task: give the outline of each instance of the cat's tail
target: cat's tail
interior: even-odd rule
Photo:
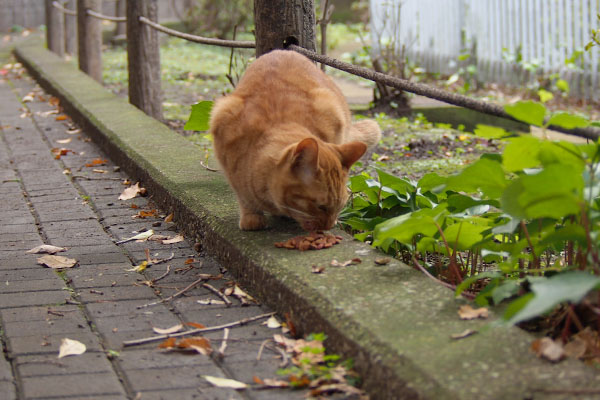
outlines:
[[[377,123],[373,120],[369,119],[363,119],[352,123],[350,128],[349,137],[349,141],[359,141],[364,143],[370,148],[375,146],[379,141],[381,137],[381,130]]]

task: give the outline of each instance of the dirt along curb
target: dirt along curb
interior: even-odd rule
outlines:
[[[300,333],[324,332],[328,335],[327,346],[331,351],[354,359],[356,368],[364,380],[364,388],[376,399],[514,399],[561,398],[571,398],[574,390],[600,388],[600,376],[578,362],[569,360],[554,365],[538,359],[529,350],[532,337],[516,328],[492,325],[488,320],[460,321],[456,309],[465,302],[419,273],[397,261],[379,267],[374,261],[380,253],[340,232],[344,241],[328,250],[300,252],[277,248],[273,244],[301,233],[295,225],[279,219],[271,219],[272,230],[258,232],[241,232],[237,226],[238,210],[234,196],[221,173],[210,171],[200,166],[205,154],[185,139],[106,90],[74,67],[47,51],[37,38],[17,45],[14,53],[44,88],[61,99],[61,103],[77,123],[94,135],[93,139],[128,173],[140,180],[164,210],[174,211],[177,222],[188,237],[194,237],[260,300],[283,315],[287,313]],[[362,260],[361,264],[335,268],[328,265],[333,260],[344,261],[358,257]],[[450,336],[472,328],[480,333],[461,340],[452,340]],[[311,273],[313,265],[327,266],[323,274]]]

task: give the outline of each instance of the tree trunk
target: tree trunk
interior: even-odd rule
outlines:
[[[256,56],[258,57],[275,49],[282,49],[291,44],[295,44],[310,50],[315,51],[316,47],[315,38],[315,19],[314,0],[254,0],[255,30],[256,28]]]

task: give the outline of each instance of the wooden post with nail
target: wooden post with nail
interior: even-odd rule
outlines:
[[[162,100],[159,44],[157,31],[139,20],[142,15],[152,21],[157,22],[158,16],[158,9],[156,0],[126,1],[128,62],[129,84],[129,102],[151,116],[162,121]]]
[[[101,56],[102,46],[102,28],[100,20],[87,15],[87,10],[92,10],[97,12],[101,12],[102,0],[77,0],[78,54],[79,68],[98,82],[102,82],[102,60]]]
[[[256,56],[258,57],[275,49],[282,49],[289,44],[295,44],[310,50],[316,51],[315,32],[315,17],[314,0],[254,0],[254,5],[256,40]]]

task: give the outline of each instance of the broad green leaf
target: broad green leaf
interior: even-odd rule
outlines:
[[[502,302],[502,301],[515,295],[519,292],[520,288],[519,283],[515,280],[509,279],[511,280],[506,280],[493,289],[491,293],[491,296],[494,304],[498,304]]]
[[[377,246],[385,240],[391,238],[405,244],[410,244],[415,235],[420,234],[426,236],[434,236],[438,231],[435,223],[447,215],[447,211],[441,207],[434,209],[423,209],[415,212],[390,219],[376,227],[374,231],[374,240],[373,245]]]
[[[568,83],[567,81],[562,79],[558,79],[556,82],[556,87],[561,91],[564,93],[568,93],[570,92],[570,88]]]
[[[531,289],[532,293],[525,296],[529,300],[518,299],[509,306],[504,317],[509,324],[515,324],[542,315],[551,310],[560,303],[567,302],[575,304],[581,301],[586,295],[590,291],[600,286],[600,277],[591,274],[587,272],[577,271],[572,271],[553,276],[549,278],[531,283]]]
[[[520,171],[524,169],[539,166],[540,163],[537,157],[542,141],[532,136],[527,135],[510,139],[504,150],[502,158],[502,166],[508,171],[513,172]]]
[[[497,139],[505,137],[511,135],[502,128],[493,126],[478,124],[474,132],[475,135],[490,139]]]
[[[377,169],[378,174],[380,183],[385,187],[388,187],[397,191],[400,195],[405,195],[412,192],[416,189],[411,183],[405,180],[395,176],[387,173],[381,169]]]
[[[502,193],[507,184],[504,172],[501,165],[497,162],[487,159],[481,159],[466,168],[457,175],[448,178],[446,190],[463,191],[461,192],[473,193],[479,190],[490,198],[498,198]]]
[[[550,92],[544,89],[540,89],[537,93],[542,103],[545,103],[553,99],[554,97],[554,95]]]
[[[418,183],[418,187],[420,188],[422,193],[431,191],[435,191],[436,189],[442,187],[446,183],[447,179],[446,177],[442,177],[437,174],[432,172],[425,175],[420,179]]]
[[[189,119],[183,128],[186,130],[203,131],[207,131],[209,128],[210,113],[212,109],[213,105],[213,101],[202,101],[192,106],[192,110]]]
[[[571,241],[576,242],[582,245],[585,245],[587,241],[587,238],[585,230],[582,225],[567,225],[567,226],[554,230],[550,232],[543,236],[541,241],[537,245],[541,247],[546,247],[558,243],[562,244],[567,241]]]
[[[499,207],[499,203],[494,200],[481,200],[477,199],[461,194],[452,194],[447,198],[449,212],[458,213],[464,212],[464,211],[473,207],[484,205],[494,205],[495,207]]]
[[[582,152],[580,147],[572,143],[564,141],[557,142],[543,141],[538,152],[537,157],[544,166],[557,163],[571,166],[577,169],[578,171],[583,172],[585,165],[585,156]]]
[[[581,128],[589,126],[590,122],[586,119],[580,116],[579,116],[564,112],[559,112],[552,115],[548,123],[549,125],[553,125],[561,127],[567,129]]]
[[[531,101],[522,101],[517,103],[504,106],[505,111],[514,118],[531,125],[542,126],[544,125],[544,119],[547,111],[545,106],[539,103]]]
[[[470,223],[468,219],[463,221],[453,224],[444,229],[444,235],[448,243],[448,246],[453,250],[468,250],[485,239],[482,233],[490,228],[488,226],[478,225]]]

